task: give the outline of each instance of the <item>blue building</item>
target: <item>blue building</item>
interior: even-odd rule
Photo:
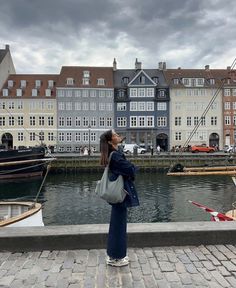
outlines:
[[[159,145],[163,151],[169,150],[169,89],[164,77],[163,70],[165,67],[165,62],[161,62],[158,69],[142,69],[142,65],[136,58],[135,69],[117,69],[117,64],[115,58],[113,63],[114,79],[114,121],[115,129],[126,138],[125,143],[136,143],[143,147],[148,148],[152,146],[155,148]]]

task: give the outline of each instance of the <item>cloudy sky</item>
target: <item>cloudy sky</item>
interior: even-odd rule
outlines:
[[[224,68],[231,65],[236,56],[236,9],[235,0],[117,0],[0,0],[0,49],[4,48],[9,43],[12,56],[17,73],[59,73],[62,65],[95,66],[112,66],[113,58],[117,59],[118,68],[133,68],[136,57],[141,62],[143,68],[158,68],[158,62],[166,61],[167,68],[176,68],[180,66],[184,68],[203,68],[207,63],[212,68]]]

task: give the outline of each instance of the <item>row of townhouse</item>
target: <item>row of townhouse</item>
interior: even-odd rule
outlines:
[[[99,137],[104,131],[114,128],[126,138],[126,143],[136,143],[146,147],[159,145],[163,150],[169,150],[174,146],[198,144],[214,145],[221,148],[226,144],[234,144],[236,136],[236,76],[235,71],[229,68],[223,69],[211,69],[208,65],[203,69],[167,69],[165,62],[160,62],[157,69],[142,69],[142,63],[136,60],[134,69],[117,69],[117,64],[115,58],[112,67],[95,67],[63,66],[59,74],[10,74],[2,86],[0,92],[0,141],[9,147],[32,146],[42,143],[52,147],[57,147],[57,150],[70,152],[79,151],[85,147],[99,150]],[[192,134],[197,124],[198,129]]]

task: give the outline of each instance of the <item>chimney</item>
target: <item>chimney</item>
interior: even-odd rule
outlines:
[[[166,62],[163,62],[163,70],[166,70]]]
[[[142,68],[141,69],[142,63],[137,61],[139,60],[136,58],[135,65],[135,69],[137,70],[141,70]]]
[[[5,46],[5,50],[9,51],[10,49],[10,45],[6,44]]]
[[[205,70],[210,70],[210,65],[205,65]]]
[[[116,71],[117,69],[117,65],[116,58],[114,58],[113,63],[113,71]]]
[[[159,62],[158,64],[158,68],[159,70],[163,70],[163,62]]]
[[[227,66],[227,71],[230,71],[231,70],[231,66]]]

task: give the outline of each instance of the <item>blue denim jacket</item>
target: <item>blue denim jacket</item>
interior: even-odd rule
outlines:
[[[135,174],[137,171],[137,167],[134,166],[131,162],[126,159],[124,154],[122,152],[118,151],[114,151],[111,158],[110,162],[109,169],[111,173],[110,177],[109,177],[111,181],[116,180],[119,175],[122,175],[124,179],[124,188],[127,192],[128,193],[123,202],[118,204],[112,204],[115,205],[124,205],[127,207],[139,206],[139,201],[136,189],[134,184]]]

